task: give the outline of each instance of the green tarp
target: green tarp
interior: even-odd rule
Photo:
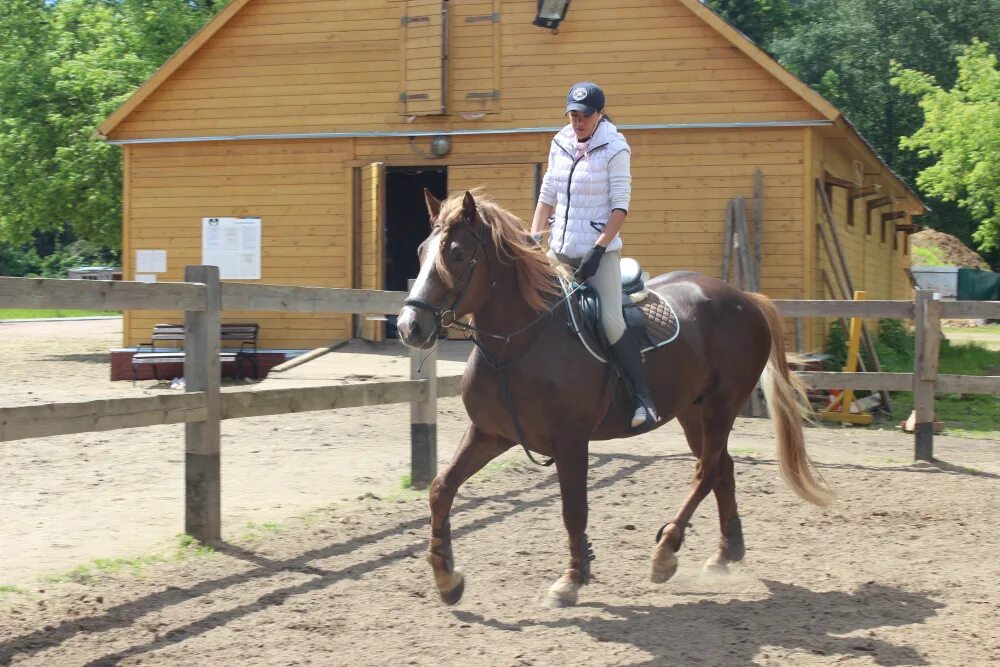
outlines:
[[[956,300],[995,301],[1000,300],[1000,273],[972,269],[960,268],[958,271],[957,292]]]

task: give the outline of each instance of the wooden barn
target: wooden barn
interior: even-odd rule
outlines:
[[[909,295],[907,232],[925,207],[836,109],[697,0],[574,1],[556,31],[534,25],[541,2],[521,0],[234,0],[98,128],[103,139],[124,148],[123,260],[126,280],[180,280],[187,264],[221,263],[225,278],[275,284],[401,290],[417,272],[415,249],[428,230],[420,191],[427,186],[439,196],[479,186],[529,221],[553,133],[562,127],[566,90],[577,80],[596,80],[607,93],[609,112],[633,146],[633,198],[624,236],[626,249],[652,273],[685,268],[720,275],[727,204],[735,196],[754,197],[754,171],[763,172],[761,291],[775,298],[832,298],[837,281],[818,232],[827,198],[853,284],[873,298],[901,298]],[[258,321],[263,348],[301,350],[357,335],[378,339],[386,325],[366,318],[226,311],[224,321]],[[124,345],[146,340],[155,322],[178,321],[181,313],[137,311],[125,315]],[[805,330],[807,345],[819,344],[823,328],[812,324]]]

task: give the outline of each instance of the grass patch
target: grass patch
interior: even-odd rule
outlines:
[[[109,316],[117,316],[121,315],[121,311],[101,311],[69,309],[0,309],[0,320],[9,319],[30,319],[53,318],[76,317]]]
[[[250,542],[258,540],[270,534],[278,533],[282,528],[277,522],[270,522],[258,523],[251,520],[246,523],[244,531],[240,535],[239,540],[246,542]]]
[[[92,581],[101,575],[114,574],[128,569],[135,575],[140,575],[144,569],[152,565],[174,562],[205,556],[214,553],[214,549],[201,543],[190,535],[178,535],[175,549],[166,553],[141,555],[136,557],[97,559],[62,573],[40,577],[44,583],[55,584],[66,582],[77,582],[84,583]]]
[[[993,395],[938,393],[935,400],[936,419],[944,423],[949,434],[990,439],[1000,439],[997,425],[1000,421],[1000,402]],[[980,375],[1000,374],[1000,350],[990,349],[976,341],[966,340],[956,344],[944,338],[941,342],[939,357],[939,374]],[[899,321],[885,319],[879,321],[879,330],[875,343],[883,372],[913,372],[914,358],[914,334]],[[824,351],[831,356],[827,370],[840,370],[846,357],[846,338],[838,322],[831,327]],[[893,414],[887,418],[892,427],[908,418],[913,408],[913,392],[892,392]],[[955,328],[955,333],[985,330],[984,336],[1000,334],[1000,325],[973,329]],[[876,420],[873,427],[886,427],[886,420]],[[860,397],[868,392],[859,392]]]
[[[943,250],[936,247],[922,247],[913,245],[911,248],[912,254],[912,264],[915,266],[921,266],[938,267],[949,266],[944,257]]]
[[[0,585],[0,596],[10,594],[29,595],[29,593],[23,589],[13,585]]]
[[[997,425],[1000,421],[1000,402],[993,395],[942,393],[936,395],[935,402],[936,420],[943,422],[950,434],[985,438],[1000,439]],[[992,350],[974,342],[953,343],[945,339],[941,341],[938,373],[943,374],[972,375],[984,375],[995,373],[1000,366],[1000,351]],[[877,344],[883,370],[891,372],[913,372],[913,336],[897,322],[892,324],[882,324]],[[894,392],[892,421],[897,422],[907,419],[914,406],[912,392]]]

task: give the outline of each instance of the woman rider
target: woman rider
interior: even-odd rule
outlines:
[[[600,296],[602,326],[609,342],[613,359],[625,375],[635,400],[634,411],[630,424],[632,431],[641,432],[654,426],[658,418],[647,386],[641,353],[635,337],[627,334],[623,316],[620,262],[622,242],[619,233],[626,219],[631,193],[630,149],[624,137],[605,113],[605,96],[600,87],[591,82],[581,82],[571,87],[567,97],[566,113],[571,122],[555,136],[551,144],[547,170],[542,183],[531,229],[533,238],[540,243],[544,229],[550,224],[549,256],[574,268],[576,280],[593,286]]]

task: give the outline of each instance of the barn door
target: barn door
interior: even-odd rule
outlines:
[[[362,167],[360,177],[360,228],[359,232],[360,252],[360,289],[382,290],[384,282],[384,252],[383,247],[385,216],[385,167],[383,163],[377,162]],[[383,314],[361,315],[361,338],[370,341],[380,341],[384,339],[385,333],[384,319],[380,319]]]
[[[447,3],[440,0],[405,0],[405,14],[402,18],[402,66],[403,76],[400,98],[403,115],[436,115],[445,113],[445,99],[447,24]]]

